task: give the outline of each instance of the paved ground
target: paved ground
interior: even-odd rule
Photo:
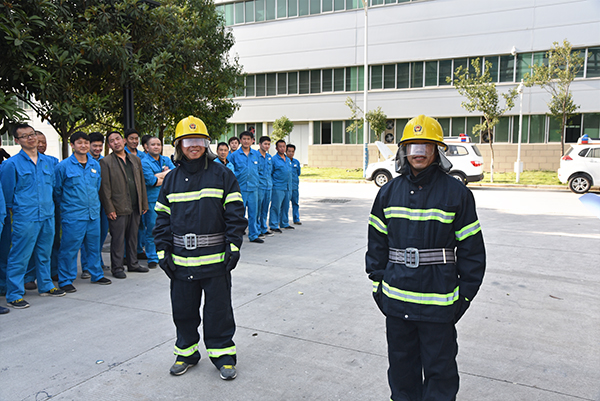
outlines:
[[[43,298],[30,291],[26,298],[32,306],[0,317],[0,400],[190,400],[285,401],[308,400],[389,400],[384,320],[371,298],[371,284],[363,272],[367,219],[377,187],[367,184],[301,183],[301,213],[304,226],[268,239],[265,244],[243,244],[242,259],[233,276],[233,299],[238,329],[235,337],[239,356],[239,376],[234,382],[223,382],[202,349],[203,360],[182,377],[169,376],[175,332],[170,313],[168,280],[159,269],[146,274],[132,274],[110,286],[96,286],[78,279],[78,292],[61,298]],[[461,386],[459,401],[501,400],[514,401],[600,400],[600,224],[582,206],[574,194],[563,191],[516,190],[474,188],[488,253],[488,270],[481,291],[459,326]]]

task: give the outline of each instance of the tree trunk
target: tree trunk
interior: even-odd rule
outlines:
[[[494,158],[493,139],[491,131],[491,130],[488,129],[488,137],[490,148],[491,153],[490,170],[490,182],[493,183],[494,162]]]
[[[566,116],[564,113],[561,122],[561,156],[564,156],[565,152],[564,149],[566,132]]]

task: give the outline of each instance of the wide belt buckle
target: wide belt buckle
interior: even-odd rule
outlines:
[[[195,250],[197,247],[197,238],[196,234],[192,233],[188,233],[190,234],[186,234],[183,236],[184,242],[184,246],[186,250]]]
[[[419,250],[416,248],[406,248],[404,252],[404,263],[406,267],[411,268],[417,268],[419,265]]]

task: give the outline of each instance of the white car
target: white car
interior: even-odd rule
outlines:
[[[470,142],[470,137],[445,137],[444,142],[448,145],[448,149],[445,154],[452,164],[449,174],[464,183],[479,181],[483,179],[483,158],[479,150],[476,145]],[[380,187],[399,175],[395,170],[395,155],[384,143],[377,141],[376,144],[379,150],[386,159],[385,161],[369,164],[366,171],[366,180],[370,181],[374,181],[376,185]]]
[[[587,139],[587,144],[585,139],[580,138],[577,144],[572,146],[561,159],[558,171],[558,178],[563,183],[567,183],[571,191],[580,194],[586,193],[593,186],[600,185],[600,139]]]

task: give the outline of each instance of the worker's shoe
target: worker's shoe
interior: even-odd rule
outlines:
[[[272,232],[278,233],[282,233],[282,230],[278,228],[274,228],[276,229],[271,229]]]
[[[41,296],[48,296],[61,297],[65,295],[67,293],[63,290],[58,288],[52,288],[52,289],[46,292],[38,294]]]
[[[87,270],[83,270],[80,277],[82,279],[90,279],[91,277],[91,275],[89,271]]]
[[[283,227],[284,229],[289,230],[294,230],[295,228],[291,226],[286,226],[288,227]]]
[[[25,291],[26,290],[35,290],[37,289],[37,285],[33,280],[32,282],[28,282],[24,284]]]
[[[263,234],[259,234],[258,237],[259,239],[263,239],[263,240],[267,237]]]
[[[16,300],[11,302],[7,302],[7,305],[16,309],[22,309],[27,308],[31,305],[29,303],[22,298]]]
[[[158,267],[158,263],[156,262],[149,262],[148,264],[148,268],[151,269],[156,269]]]
[[[149,271],[148,267],[140,266],[133,268],[129,267],[128,270],[128,272],[133,272],[144,273],[149,272]]]
[[[258,243],[264,243],[264,240],[258,237],[254,239],[249,242]]]
[[[77,291],[75,287],[71,284],[67,284],[67,285],[60,287],[60,289],[68,293],[73,293]]]
[[[264,233],[261,235],[268,236],[274,236],[274,233],[272,231],[268,231]]]
[[[0,305],[0,314],[6,314],[10,312],[11,311],[7,308],[1,307]]]
[[[119,270],[112,273],[113,277],[119,279],[125,279],[127,277],[125,272],[123,270]]]
[[[105,277],[103,277],[96,281],[92,281],[90,282],[94,284],[105,285],[109,285],[113,282],[111,280]]]
[[[170,369],[170,374],[175,376],[182,375],[187,372],[187,370],[191,367],[195,366],[195,364],[190,364],[183,361],[176,361],[172,366]]]
[[[296,221],[292,224],[298,225],[302,225],[302,222],[298,221]]]
[[[219,369],[220,371],[220,375],[221,379],[226,380],[232,380],[236,378],[237,374],[236,367],[233,365],[224,365]]]

